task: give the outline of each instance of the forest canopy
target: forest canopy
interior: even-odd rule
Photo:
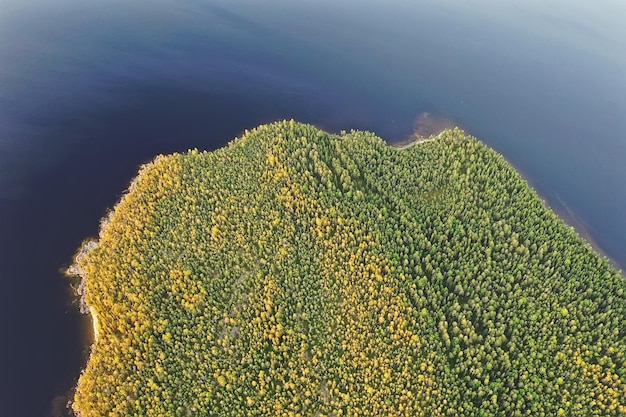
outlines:
[[[78,382],[73,407],[80,416],[358,416],[407,415],[416,416],[605,416],[626,414],[626,283],[623,276],[555,215],[501,155],[457,129],[447,130],[431,140],[399,151],[371,133],[357,131],[332,134],[290,120],[257,127],[217,151],[162,155],[144,167],[102,226],[99,238],[77,257],[76,269],[84,278],[85,301],[97,315],[97,336],[86,369]]]

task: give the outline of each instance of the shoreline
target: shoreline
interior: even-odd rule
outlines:
[[[88,274],[80,265],[81,261],[87,256],[89,252],[97,247],[97,242],[94,240],[85,241],[74,258],[74,262],[65,271],[68,276],[80,278],[80,283],[76,291],[79,298],[79,310],[81,314],[89,315],[92,323],[92,336],[89,345],[89,352],[87,360],[77,379],[66,407],[77,417],[81,417],[81,412],[73,408],[74,400],[74,396],[82,375],[86,368],[96,347],[99,337],[99,324],[97,312],[94,307],[90,306],[87,302],[86,297],[86,290]],[[101,221],[101,226],[106,223],[107,216]]]
[[[107,228],[119,205],[123,203],[128,194],[134,191],[143,172],[159,161],[165,155],[158,155],[150,161],[139,166],[138,173],[132,178],[127,189],[109,211],[101,218],[97,238],[91,238],[84,241],[75,255],[73,262],[65,271],[66,276],[80,278],[80,283],[76,291],[79,301],[79,310],[81,314],[90,315],[92,323],[92,339],[89,344],[89,352],[88,357],[80,373],[76,379],[73,392],[74,391],[67,405],[75,417],[81,417],[81,411],[74,408],[74,395],[80,383],[81,378],[87,367],[96,348],[100,333],[100,324],[97,310],[92,306],[87,303],[86,295],[88,279],[88,275],[85,269],[81,265],[82,262],[89,253],[98,247],[100,241],[103,237]]]
[[[99,336],[99,326],[98,315],[96,309],[87,303],[86,294],[88,274],[80,265],[84,258],[88,256],[89,252],[98,247],[99,241],[103,236],[116,210],[126,197],[127,195],[135,190],[138,182],[143,171],[159,161],[164,155],[157,155],[154,159],[147,163],[140,165],[137,174],[132,178],[126,191],[115,204],[100,220],[98,235],[97,239],[91,238],[84,241],[74,257],[74,261],[65,271],[66,275],[73,277],[79,277],[81,280],[76,292],[79,297],[79,309],[82,314],[90,315],[92,319],[93,336],[92,351]]]
[[[89,252],[97,247],[97,242],[93,240],[88,240],[82,245],[80,250],[76,255],[73,263],[66,271],[67,276],[79,277],[81,281],[76,292],[79,298],[79,310],[82,314],[89,315],[92,321],[93,341],[91,345],[91,349],[92,351],[99,336],[99,324],[97,312],[94,307],[88,304],[86,298],[87,279],[88,277],[86,272],[80,265],[80,263]]]
[[[437,139],[441,136],[444,131],[442,131],[435,135],[431,135],[430,137],[426,138],[416,135],[414,139],[408,142],[401,142],[389,143],[388,145],[393,148],[397,150],[402,150],[407,149],[415,145],[428,142],[433,141]]]

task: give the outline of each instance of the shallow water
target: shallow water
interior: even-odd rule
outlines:
[[[98,221],[115,202],[141,164],[161,153],[197,148],[216,149],[251,126],[290,117],[333,131],[354,128],[372,130],[390,142],[404,141],[413,131],[415,119],[425,111],[443,120],[453,120],[500,152],[521,171],[552,206],[565,213],[617,263],[626,264],[626,31],[622,24],[626,6],[620,1],[602,1],[591,6],[570,1],[538,2],[478,1],[468,7],[453,1],[342,1],[191,1],[182,6],[172,1],[86,3],[72,0],[51,3],[40,1],[6,1],[0,7],[0,276],[3,286],[0,302],[3,335],[0,351],[0,415],[43,416],[60,407],[84,364],[88,319],[81,317],[69,296],[68,281],[60,274],[84,238],[97,234]]]

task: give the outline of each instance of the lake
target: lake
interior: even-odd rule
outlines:
[[[617,264],[626,266],[626,24],[626,3],[619,0],[526,2],[483,0],[470,3],[455,1],[342,1],[231,0],[178,2],[162,0],[130,2],[61,0],[56,2],[4,0],[0,7],[0,259],[2,341],[0,345],[0,414],[19,416],[66,415],[67,397],[87,359],[90,320],[80,315],[68,280],[62,274],[83,239],[97,234],[99,220],[119,198],[140,165],[160,153],[220,147],[249,127],[290,117],[335,132],[354,128],[371,130],[390,142],[405,141],[424,112],[453,121],[504,155],[523,174],[547,202]]]

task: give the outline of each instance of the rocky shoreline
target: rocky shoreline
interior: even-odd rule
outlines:
[[[85,298],[86,294],[87,275],[85,270],[80,265],[81,262],[89,252],[97,247],[97,242],[93,240],[89,240],[83,244],[80,250],[75,257],[74,263],[65,272],[70,276],[80,277],[81,279],[77,292],[79,299],[79,306],[81,314],[90,314],[90,307],[87,303]]]
[[[92,355],[96,347],[99,336],[99,327],[98,314],[95,308],[88,304],[86,297],[88,278],[87,272],[81,265],[90,252],[98,247],[99,241],[102,237],[114,214],[117,207],[127,194],[135,190],[143,170],[147,168],[159,160],[163,155],[158,155],[154,160],[139,167],[139,172],[131,181],[126,192],[109,212],[101,219],[99,228],[98,239],[91,239],[84,241],[79,250],[74,257],[73,263],[67,268],[65,272],[68,276],[81,278],[76,293],[79,298],[79,311],[83,314],[90,315],[92,321],[93,339],[90,349],[90,356]],[[81,417],[81,413],[72,407],[73,399],[70,399],[68,406],[74,413],[76,417]],[[86,366],[90,359],[87,360]]]

